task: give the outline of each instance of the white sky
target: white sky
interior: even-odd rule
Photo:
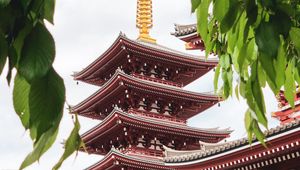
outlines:
[[[78,86],[70,75],[75,71],[79,71],[93,61],[107,49],[113,42],[121,31],[126,34],[129,38],[135,39],[138,32],[135,27],[136,4],[136,0],[90,0],[86,1],[78,0],[57,1],[55,17],[55,27],[49,27],[55,38],[57,51],[54,66],[65,81],[67,98],[67,102],[73,105],[78,103],[90,95],[98,89],[97,87],[85,84],[80,82]],[[32,149],[31,142],[28,135],[24,130],[17,116],[14,112],[12,102],[12,88],[8,87],[5,79],[6,69],[0,79],[0,106],[1,110],[0,115],[0,170],[12,170],[17,169],[25,157]],[[177,50],[184,51],[184,43],[169,34],[174,31],[174,23],[185,24],[190,24],[196,22],[195,18],[190,12],[190,1],[176,0],[153,0],[154,26],[151,33],[153,37],[157,39],[158,43]],[[222,102],[220,107],[215,106],[189,120],[189,125],[202,128],[219,127],[224,128],[231,127],[234,131],[230,140],[246,136],[244,128],[243,117],[246,107],[245,102],[239,102],[234,97],[225,102]],[[41,158],[40,162],[29,167],[28,170],[44,170],[51,169],[53,165],[57,162],[63,151],[61,143],[69,134],[72,128],[71,117],[66,110],[61,124],[60,131],[57,141],[51,149]],[[73,155],[62,165],[61,169],[66,170],[78,170],[83,169],[95,163],[102,158],[101,156],[89,155],[80,152],[77,158]],[[211,72],[186,87],[188,90],[200,92],[213,91],[213,72]],[[277,105],[274,97],[269,90],[265,90],[266,94],[268,117],[270,117],[271,111],[276,111]],[[81,133],[86,131],[100,122],[84,118],[80,118],[82,128]],[[278,125],[277,121],[273,119],[269,119],[271,127]]]

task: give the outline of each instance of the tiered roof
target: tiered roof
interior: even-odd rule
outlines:
[[[215,128],[205,129],[188,127],[186,121],[193,116],[209,108],[221,100],[219,96],[211,93],[196,93],[185,90],[181,88],[197,79],[215,67],[218,63],[218,58],[214,59],[187,54],[156,44],[156,40],[152,38],[149,33],[152,23],[152,0],[138,0],[137,8],[137,26],[140,30],[139,40],[131,40],[121,33],[109,49],[87,67],[74,75],[74,79],[103,87],[78,105],[71,107],[71,113],[77,113],[82,116],[104,120],[99,124],[81,136],[89,153],[102,154],[108,154],[99,162],[88,169],[136,169],[175,169],[166,167],[163,161],[163,145],[179,150],[186,150],[199,149],[201,142],[215,143],[229,136],[232,131],[228,129],[221,129]],[[203,42],[197,35],[192,39],[193,43]]]
[[[221,129],[215,128],[205,129],[188,127],[186,124],[179,123],[175,123],[171,121],[163,120],[157,118],[153,118],[134,114],[125,112],[119,109],[120,108],[115,108],[109,116],[104,119],[101,123],[82,135],[83,140],[88,148],[91,146],[99,146],[99,150],[94,150],[95,148],[91,148],[90,153],[104,154],[108,151],[102,150],[101,145],[108,143],[112,140],[119,138],[118,140],[122,140],[121,137],[124,132],[124,127],[133,127],[136,129],[147,131],[147,133],[152,133],[158,137],[163,136],[165,137],[170,136],[164,141],[169,142],[177,138],[185,139],[186,138],[194,138],[199,147],[198,141],[217,142],[229,136],[232,131],[228,129]]]
[[[131,40],[121,33],[109,49],[102,55],[87,67],[79,72],[74,74],[74,79],[97,85],[102,85],[111,78],[106,76],[112,75],[114,71],[119,67],[125,67],[123,64],[133,62],[131,57],[135,57],[140,62],[139,65],[142,65],[151,63],[157,65],[157,67],[163,67],[168,68],[175,67],[180,70],[172,70],[172,72],[178,71],[176,82],[181,84],[186,85],[200,77],[209,71],[216,66],[218,62],[218,58],[210,58],[206,59],[205,56],[197,56],[177,51],[160,45],[137,40]]]
[[[98,119],[103,119],[108,115],[115,105],[118,105],[120,100],[125,98],[130,94],[126,94],[129,90],[146,95],[157,95],[158,98],[165,99],[171,99],[168,101],[177,100],[184,100],[191,103],[195,103],[195,104],[186,108],[183,107],[180,115],[177,115],[177,117],[187,119],[212,106],[217,103],[220,99],[220,97],[211,93],[197,93],[188,91],[178,87],[146,80],[141,79],[133,76],[128,75],[119,69],[117,70],[110,80],[105,83],[102,88],[85,100],[72,108],[71,111],[73,113],[77,113],[81,115]],[[101,108],[106,110],[106,114],[101,112]]]

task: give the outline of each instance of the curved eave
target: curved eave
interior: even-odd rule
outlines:
[[[173,122],[162,121],[159,119],[156,120],[152,118],[138,116],[133,114],[129,114],[120,110],[115,108],[102,122],[82,135],[82,139],[87,145],[97,139],[108,134],[111,134],[112,131],[114,131],[118,124],[129,125],[136,127],[140,129],[144,129],[148,131],[164,132],[165,133],[172,134],[180,136],[189,137],[200,138],[198,139],[205,138],[212,138],[210,137],[223,139],[230,136],[228,135],[233,131],[226,129],[222,130],[214,129],[206,129],[194,128],[183,125],[180,125]]]
[[[202,150],[197,153],[197,152],[190,154],[180,156],[170,157],[165,158],[166,165],[173,166],[194,165],[207,162],[209,163],[214,161],[218,162],[217,159],[223,159],[225,156],[230,157],[232,154],[237,160],[243,153],[247,154],[250,152],[257,152],[257,150],[266,150],[266,148],[255,138],[250,146],[247,138],[241,138],[243,139],[236,140],[223,145],[223,146],[208,150]],[[286,141],[293,140],[297,142],[299,146],[300,140],[300,120],[294,121],[288,124],[279,126],[275,128],[271,129],[265,133],[267,140],[266,142],[268,147],[273,148],[275,147],[275,141],[280,144],[280,143],[284,144],[285,143],[280,141]],[[179,151],[175,151],[178,153]]]
[[[109,57],[110,55],[118,53],[120,50],[122,45],[122,41],[121,40],[124,35],[123,36],[121,32],[120,34],[111,46],[99,57],[89,65],[82,70],[83,71],[77,72],[73,75],[73,76],[75,80],[78,80],[85,81],[85,79],[91,75],[100,68],[98,67],[101,66],[105,65],[108,60],[112,60]]]
[[[149,43],[141,41],[132,40],[126,37],[123,37],[124,43],[126,46],[126,48],[135,47],[149,55],[150,57],[154,57],[162,56],[158,59],[174,62],[176,62],[184,65],[195,66],[209,66],[213,67],[217,65],[219,60],[217,59],[219,58],[207,58],[204,56],[200,56],[189,54],[171,49],[167,47],[161,45]]]
[[[115,74],[110,80],[105,83],[101,89],[96,92],[86,99],[80,103],[76,105],[71,107],[71,113],[76,113],[80,115],[82,111],[83,112],[87,110],[86,109],[90,108],[93,105],[100,101],[104,100],[103,96],[106,96],[106,98],[111,91],[111,89],[118,90],[116,89],[120,88],[120,77],[119,77]]]
[[[116,168],[124,166],[138,169],[148,169],[167,170],[176,170],[173,168],[171,168],[164,166],[164,163],[159,161],[143,159],[137,157],[126,155],[114,149],[111,149],[111,150],[102,160],[95,164],[87,168],[87,170],[104,170]]]
[[[208,107],[212,106],[221,100],[220,96],[215,95],[210,93],[196,93],[181,89],[181,88],[163,84],[150,81],[144,80],[128,75],[118,69],[116,72],[106,84],[104,84],[102,88],[82,102],[75,106],[71,107],[71,113],[78,113],[79,115],[83,112],[88,111],[88,109],[94,105],[103,101],[113,93],[124,88],[126,86],[134,86],[130,88],[139,89],[137,90],[143,91],[152,95],[157,94],[161,96],[166,96],[183,100],[195,101],[197,102],[201,101],[201,103],[206,103]]]
[[[180,37],[188,36],[192,34],[197,33],[197,26],[196,24],[192,24],[186,25],[175,24],[175,32],[170,34],[173,35],[179,38]]]
[[[300,111],[300,104],[299,104],[294,108],[295,109],[291,108],[285,110],[274,112],[272,113],[272,117],[278,117],[287,116],[295,112]]]
[[[208,59],[204,56],[197,56],[188,54],[171,49],[160,45],[143,42],[142,41],[132,40],[128,38],[125,35],[121,34],[118,37],[106,52],[105,52],[93,62],[88,66],[81,71],[74,74],[74,79],[90,83],[89,78],[97,72],[99,75],[99,70],[105,67],[111,68],[109,66],[116,58],[121,56],[120,53],[124,52],[124,54],[128,54],[128,50],[132,53],[140,54],[142,53],[148,57],[145,59],[151,58],[154,60],[159,60],[159,61],[172,63],[176,65],[185,65],[190,67],[199,68],[203,69],[203,67],[207,67],[207,71],[202,73],[201,76],[213,68],[218,64],[218,58]]]
[[[200,37],[198,33],[196,32],[192,32],[192,33],[184,35],[178,36],[176,36],[177,38],[181,40],[186,42],[190,42],[192,40],[197,38],[200,39]]]

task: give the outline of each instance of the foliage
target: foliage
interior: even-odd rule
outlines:
[[[49,22],[53,24],[53,17],[55,4],[55,0],[29,0],[25,1],[13,0],[0,0],[0,75],[8,59],[8,70],[7,77],[8,85],[12,77],[12,70],[16,69],[17,73],[14,79],[13,100],[15,110],[21,121],[25,129],[30,131],[30,135],[33,142],[33,150],[25,159],[19,168],[24,170],[24,168],[39,160],[42,155],[50,148],[56,139],[60,122],[62,117],[65,100],[65,88],[63,80],[56,72],[52,65],[55,58],[55,43],[53,37],[45,26],[45,22]],[[65,153],[59,161],[59,164],[53,168],[57,169],[61,165],[63,161],[81,146],[81,139],[78,133],[80,126],[76,117],[74,129],[67,140],[67,144],[65,148]]]
[[[85,146],[81,139],[80,135],[79,134],[80,126],[77,115],[75,115],[74,129],[72,131],[70,135],[66,141],[64,146],[65,148],[65,150],[59,161],[53,168],[53,170],[60,169],[58,168],[62,165],[63,161],[79,148],[85,148]]]
[[[249,138],[251,141],[253,133],[264,144],[264,136],[258,124],[260,124],[267,128],[267,122],[265,104],[262,88],[268,84],[276,96],[282,87],[284,87],[284,95],[292,107],[294,107],[294,99],[296,91],[296,84],[300,84],[300,2],[299,0],[191,0],[192,4],[192,12],[196,12],[198,31],[205,44],[206,50],[206,55],[212,52],[218,55],[220,60],[216,70],[214,82],[216,92],[218,89],[218,81],[220,75],[223,81],[223,86],[219,89],[226,100],[233,92],[232,82],[234,72],[238,74],[239,78],[235,89],[237,96],[241,96],[247,101],[249,108],[246,113],[245,118],[245,123]]]

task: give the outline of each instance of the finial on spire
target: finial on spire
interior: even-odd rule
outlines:
[[[147,42],[156,43],[156,40],[150,37],[149,33],[150,31],[150,27],[151,29],[153,25],[152,14],[152,0],[138,0],[137,3],[137,14],[136,23],[136,27],[139,28],[139,35],[138,40],[146,41]]]

